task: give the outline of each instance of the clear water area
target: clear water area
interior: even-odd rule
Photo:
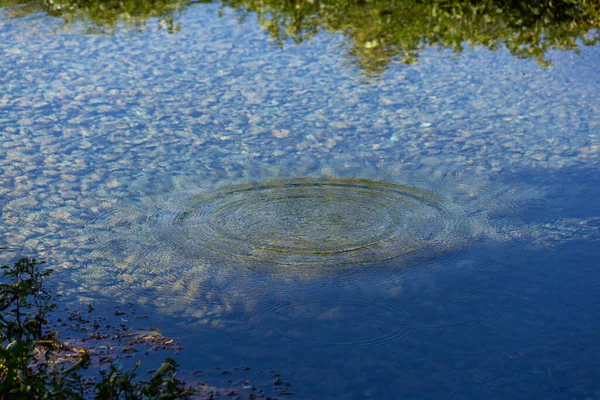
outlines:
[[[287,281],[260,291],[262,297],[255,308],[230,316],[220,329],[190,335],[185,322],[164,320],[172,335],[185,330],[191,348],[208,357],[203,363],[221,365],[235,359],[242,365],[267,365],[292,384],[289,390],[298,398],[528,398],[540,396],[551,398],[597,398],[599,346],[596,341],[600,308],[597,299],[599,245],[577,233],[569,241],[563,236],[549,238],[552,244],[538,245],[528,241],[498,244],[488,243],[436,257],[391,271],[378,269],[358,272],[349,280],[346,274],[297,284]],[[530,221],[561,213],[566,219],[598,214],[598,175],[578,171],[570,171],[559,179],[569,183],[569,190],[551,194],[540,204],[531,206]],[[536,173],[535,177],[521,175],[510,179],[557,179]],[[183,363],[190,368],[198,365],[197,360],[187,360]]]
[[[223,364],[236,359],[243,365],[268,365],[282,375],[298,398],[529,398],[541,395],[548,398],[594,398],[597,394],[598,371],[597,318],[599,311],[596,299],[598,248],[589,244],[577,243],[542,252],[518,250],[518,254],[495,251],[494,255],[503,259],[500,268],[475,277],[451,280],[446,274],[440,287],[425,277],[411,282],[416,286],[408,291],[412,297],[400,303],[384,302],[377,298],[336,295],[328,298],[310,296],[292,300],[294,306],[273,305],[264,329],[248,334],[205,332],[188,346],[204,354],[219,354],[214,358],[203,361]],[[490,255],[469,254],[474,263]],[[417,325],[405,325],[409,310]],[[336,311],[338,319],[325,317]],[[188,360],[187,367],[197,366],[196,362]],[[240,321],[249,318],[240,314]]]
[[[550,52],[553,68],[543,69],[534,62],[515,59],[505,51],[469,50],[457,57],[448,51],[423,50],[417,65],[392,64],[379,78],[365,79],[345,58],[342,37],[322,34],[302,45],[276,46],[253,20],[239,23],[231,9],[219,16],[214,5],[195,5],[181,16],[182,31],[173,35],[157,29],[108,35],[85,35],[77,24],[66,27],[42,15],[1,20],[0,119],[0,189],[2,262],[33,254],[59,268],[56,288],[75,303],[123,301],[138,304],[166,334],[181,341],[185,349],[177,358],[184,370],[221,371],[214,367],[246,366],[280,373],[295,398],[600,398],[598,269],[600,216],[600,140],[599,47],[583,48],[581,54]]]

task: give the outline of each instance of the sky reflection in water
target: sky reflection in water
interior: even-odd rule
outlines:
[[[85,24],[64,25],[37,13],[26,18],[2,19],[0,26],[0,233],[3,261],[31,253],[60,267],[60,288],[71,300],[119,299],[144,305],[176,336],[186,335],[184,364],[196,369],[237,362],[285,371],[300,397],[327,398],[441,398],[450,392],[462,397],[562,397],[597,396],[599,347],[595,335],[599,313],[596,290],[599,228],[600,95],[597,47],[583,47],[581,55],[549,51],[550,68],[514,57],[507,51],[476,47],[457,56],[450,50],[422,49],[417,64],[392,62],[365,83],[363,70],[353,68],[344,55],[347,43],[340,35],[319,34],[299,45],[278,46],[252,18],[240,24],[236,11],[216,5],[193,5],[178,16],[179,33],[155,28],[111,35],[84,35]],[[251,232],[271,232],[267,239],[282,247],[272,229],[288,229],[302,250],[308,241],[354,240],[335,231],[310,235],[320,220],[296,204],[286,208],[260,195],[244,208],[244,197],[222,205],[231,213],[213,218],[210,207],[179,224],[191,205],[234,187],[256,187],[258,182],[291,182],[301,176],[320,182],[356,179],[407,186],[439,198],[453,223],[404,214],[384,199],[359,206],[364,196],[378,197],[368,188],[350,192],[348,207],[337,209],[326,200],[344,195],[337,190],[302,200],[342,226],[356,221],[356,232],[366,232],[368,215],[377,215],[387,235],[389,219],[415,225],[428,253],[405,257],[335,264],[336,268],[300,268],[295,257],[292,268],[277,268],[246,250],[223,255],[187,240],[209,217],[210,231],[235,244],[246,220]],[[272,213],[294,214],[303,223],[283,222]],[[275,196],[278,202],[304,195]],[[450,235],[439,235],[439,229],[450,229]]]

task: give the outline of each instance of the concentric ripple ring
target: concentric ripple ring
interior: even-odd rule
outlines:
[[[434,251],[454,241],[449,239],[456,234],[459,220],[447,206],[443,197],[432,192],[405,185],[351,178],[295,178],[263,181],[226,186],[208,194],[196,195],[189,199],[186,209],[177,215],[174,222],[190,242],[214,253],[249,261],[273,263],[279,265],[333,265],[375,262],[411,255],[423,251]]]

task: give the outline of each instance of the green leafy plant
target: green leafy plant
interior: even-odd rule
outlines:
[[[0,317],[0,325],[3,340],[40,340],[44,336],[43,327],[47,324],[46,315],[55,308],[56,304],[50,304],[51,296],[44,286],[44,280],[52,273],[51,269],[41,270],[40,266],[45,263],[27,257],[20,260],[12,267],[2,265],[3,278],[12,281],[8,283],[0,283],[0,309],[3,313]]]
[[[32,258],[22,258],[13,267],[2,266],[2,279],[10,282],[0,284],[0,338],[2,345],[0,349],[0,396],[10,395],[15,398],[33,398],[44,392],[45,388],[46,366],[39,370],[33,366],[37,348],[44,345],[50,352],[56,341],[55,333],[51,331],[45,331],[48,313],[57,307],[51,303],[51,296],[44,286],[44,280],[51,274],[52,270],[41,270],[40,265],[44,264]]]
[[[96,383],[92,380],[83,378],[79,371],[90,366],[90,354],[86,349],[74,347],[60,341],[57,332],[49,326],[48,315],[58,307],[44,283],[53,270],[42,268],[44,263],[26,256],[11,266],[2,266],[2,280],[0,284],[0,385],[0,398],[21,399],[82,399],[92,397],[98,399],[187,399],[197,391],[175,378],[178,365],[173,359],[167,357],[162,365],[148,381],[137,379],[138,362],[132,370],[123,371],[112,363],[107,371],[100,371],[101,379]],[[130,338],[132,343],[140,343],[146,339],[157,343],[166,342],[152,331],[148,334],[135,334],[123,328],[123,336]],[[72,318],[84,323],[89,321],[72,313]]]
[[[113,365],[111,365],[108,371],[101,371],[101,381],[96,384],[97,393],[97,397],[103,399],[116,399],[120,398],[131,399],[140,399],[144,398],[159,399],[189,399],[194,392],[184,386],[183,383],[175,378],[175,374],[177,370],[178,365],[172,358],[166,358],[163,364],[154,374],[149,381],[136,382],[137,373],[140,363],[139,361],[132,370],[123,372],[118,368]]]

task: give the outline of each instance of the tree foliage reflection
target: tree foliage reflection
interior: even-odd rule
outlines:
[[[600,41],[600,3],[596,0],[221,0],[221,6],[236,9],[245,17],[256,16],[259,22],[282,47],[292,41],[299,43],[310,39],[319,32],[342,34],[347,39],[348,53],[356,64],[368,75],[379,75],[393,59],[408,63],[418,62],[418,51],[428,46],[448,48],[460,53],[465,46],[484,46],[493,50],[503,45],[516,57],[534,59],[544,66],[549,66],[547,51],[553,49],[578,51],[578,44],[593,45]],[[161,26],[175,33],[179,28],[175,21],[178,12],[192,4],[189,0],[0,0],[0,6],[17,5],[20,12],[42,11],[69,21],[84,17],[97,28],[113,29],[118,21],[124,21],[136,27],[143,27],[147,19],[157,17]]]
[[[348,38],[349,53],[360,67],[369,75],[379,75],[393,59],[400,59],[407,63],[417,62],[418,51],[428,46],[450,48],[459,53],[467,46],[484,46],[493,50],[503,45],[516,57],[534,59],[545,67],[551,64],[545,55],[549,49],[578,50],[578,39],[585,45],[595,45],[600,38],[600,3],[593,0],[370,0],[222,0],[225,5],[252,13],[257,13],[259,21],[282,46],[289,39],[299,42],[309,39],[320,31],[343,34]]]
[[[84,21],[88,26],[88,33],[96,34],[101,33],[105,34],[115,33],[120,27],[122,28],[142,30],[146,28],[148,19],[157,18],[160,27],[166,29],[172,33],[178,32],[180,28],[176,22],[178,13],[182,11],[193,3],[189,0],[154,0],[150,1],[144,0],[0,0],[0,7],[5,9],[9,17],[20,17],[30,14],[42,12],[54,17],[61,18],[67,24],[77,21]]]

